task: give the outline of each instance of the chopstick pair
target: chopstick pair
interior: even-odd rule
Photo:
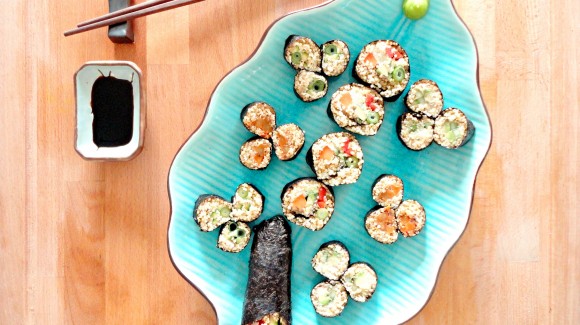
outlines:
[[[116,11],[78,24],[77,28],[65,32],[63,36],[69,36],[102,27],[116,24],[135,19],[144,16],[172,9],[191,4],[203,1],[204,0],[152,0]]]

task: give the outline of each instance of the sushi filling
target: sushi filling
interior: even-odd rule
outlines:
[[[291,36],[287,42],[285,50],[285,59],[295,70],[304,70],[316,72],[321,72],[321,56],[320,49],[316,43],[310,38],[299,36]]]
[[[250,140],[243,144],[240,151],[240,160],[243,165],[250,169],[254,170],[266,168],[270,162],[271,158],[272,145],[269,140],[263,139],[253,139],[255,140]]]
[[[278,313],[273,313],[271,314],[265,315],[264,317],[251,323],[245,324],[248,325],[286,325],[289,323]]]
[[[341,280],[352,299],[359,302],[365,302],[371,298],[376,288],[378,282],[376,273],[367,263],[355,263],[349,267],[341,279]]]
[[[314,101],[323,97],[326,95],[328,86],[327,81],[323,76],[311,71],[302,70],[297,73],[295,77],[294,88],[296,93],[300,99],[306,102]]]
[[[300,151],[304,144],[305,138],[304,131],[294,124],[286,124],[278,127],[273,133],[272,138],[274,146],[276,156],[281,160],[288,160],[294,158]]]
[[[418,113],[422,113],[430,117],[436,117],[441,111],[443,107],[443,96],[437,84],[433,81],[425,79],[421,79],[413,84],[410,89],[407,96],[406,103],[410,110]]]
[[[383,99],[377,92],[372,89],[359,84],[349,84],[341,87],[333,94],[330,105],[333,118],[338,125],[352,132],[363,135],[372,135],[376,134],[383,121],[385,111]]]
[[[283,212],[289,221],[312,230],[319,230],[324,227],[331,217],[334,210],[334,197],[327,187],[315,180],[311,179],[301,180],[290,186],[284,194],[282,202],[283,206]]]
[[[443,147],[450,148],[456,148],[462,145],[468,133],[468,121],[465,115],[460,110],[453,108],[449,108],[442,112],[442,114],[438,116],[435,122],[435,129],[434,140]]]
[[[397,226],[395,215],[395,211],[389,207],[384,207],[371,212],[370,212],[365,221],[365,227],[370,236],[377,241],[381,243],[389,244],[393,243],[398,239]]]
[[[406,113],[401,117],[400,134],[400,138],[407,147],[413,150],[422,150],[431,144],[434,138],[434,126],[435,122],[430,118],[424,115],[418,114]]]
[[[216,196],[209,196],[204,198],[200,198],[202,201],[198,204],[195,212],[196,220],[202,231],[208,232],[217,228],[229,220],[232,209],[232,204]]]
[[[348,250],[344,246],[339,243],[332,243],[322,248],[316,253],[311,262],[312,266],[317,272],[331,280],[338,280],[343,273],[347,270],[349,264],[350,256]]]
[[[249,226],[242,222],[238,222],[228,221],[223,227],[218,238],[218,248],[222,249],[223,251],[235,253],[239,252],[245,248],[249,242],[251,234]]]
[[[274,110],[271,106],[266,103],[262,102],[257,102],[249,105],[244,109],[242,121],[245,127],[251,132],[259,136],[267,139],[271,137],[276,123],[276,115]]]
[[[353,183],[357,181],[362,171],[362,167],[364,162],[362,149],[354,136],[344,132],[325,135],[315,142],[312,147],[312,157],[315,171],[317,178],[328,185],[333,186]]]
[[[380,40],[368,44],[363,48],[357,60],[355,67],[355,71],[358,77],[372,88],[376,89],[381,95],[387,98],[396,96],[403,92],[410,78],[410,69],[408,56],[399,44],[390,40]]]
[[[422,205],[416,201],[412,200],[407,200],[402,202],[398,209],[396,211],[396,219],[399,230],[404,237],[411,237],[417,235],[423,228],[425,224],[426,220],[426,214],[424,209]]]
[[[398,177],[394,175],[386,175],[379,178],[372,188],[372,196],[375,201],[380,205],[384,207],[389,207],[394,208],[398,207],[401,202],[403,198],[403,192],[404,188],[402,180]]]
[[[232,201],[233,201],[233,208],[231,214],[232,219],[246,222],[250,222],[255,220],[259,217],[263,210],[263,204],[264,204],[262,195],[252,186],[249,184],[245,183],[240,185],[237,189]]]
[[[330,76],[337,76],[343,73],[346,69],[348,65],[350,59],[350,55],[348,47],[343,41],[337,40],[333,40],[322,45],[322,70],[325,75]]]
[[[344,309],[348,301],[348,295],[344,286],[340,281],[325,281],[315,286],[311,292],[311,300],[316,312],[322,316],[327,317],[334,317],[340,315]]]

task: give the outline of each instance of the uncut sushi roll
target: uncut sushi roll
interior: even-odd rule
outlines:
[[[357,78],[377,91],[388,100],[393,101],[397,99],[402,93],[408,84],[410,77],[410,67],[408,55],[402,47],[396,42],[392,40],[376,40],[364,46],[355,62],[354,73]]]
[[[253,170],[258,170],[265,169],[269,164],[271,160],[272,146],[271,142],[269,140],[257,137],[254,137],[244,143],[241,147],[239,155],[239,159],[242,164],[246,167]]]
[[[269,139],[272,135],[272,133],[276,127],[276,114],[274,108],[265,102],[254,102],[247,105],[243,108],[240,116],[243,124],[249,131],[263,138]]]
[[[246,224],[242,222],[229,221],[222,226],[218,238],[217,247],[222,250],[226,252],[237,253],[241,251],[246,247],[250,240],[251,235],[251,231],[250,227]]]
[[[473,124],[462,111],[456,108],[448,108],[441,112],[435,121],[434,134],[434,141],[438,144],[449,149],[456,149],[466,144],[471,138],[475,132],[475,128]]]
[[[315,231],[322,229],[328,222],[332,216],[335,204],[334,197],[331,189],[319,181],[313,178],[301,178],[289,183],[284,187],[281,197],[283,212],[289,221],[306,228]]]
[[[296,94],[302,101],[307,102],[311,102],[319,99],[325,96],[327,92],[328,85],[327,81],[325,77],[317,73],[309,71],[304,70],[300,70],[295,76],[294,85],[294,90]]]
[[[405,237],[412,237],[418,234],[423,228],[425,224],[426,220],[426,215],[425,211],[423,207],[419,202],[412,200],[404,200],[401,204],[397,209],[395,214],[398,227],[400,233]]]
[[[282,161],[286,161],[294,159],[299,153],[303,147],[305,139],[305,134],[303,130],[295,124],[290,123],[280,126],[274,130],[272,137],[275,155]]]
[[[396,128],[398,136],[402,144],[409,149],[415,151],[419,151],[428,147],[434,141],[434,129],[435,121],[426,115],[408,112],[401,115],[398,120]]]
[[[407,94],[405,100],[406,106],[412,111],[416,113],[421,113],[430,117],[433,118],[437,117],[443,108],[444,104],[442,92],[436,82],[426,79],[420,79],[413,84]]]
[[[378,281],[377,275],[373,268],[368,263],[360,262],[352,264],[341,278],[341,281],[352,299],[359,302],[365,302],[369,300],[375,292]]]
[[[322,54],[322,60],[321,65],[323,74],[330,77],[337,76],[343,73],[346,69],[350,60],[350,54],[349,49],[346,43],[340,40],[332,40],[325,43],[321,46]]]
[[[373,184],[372,189],[372,196],[375,201],[381,206],[386,207],[390,207],[394,209],[398,207],[401,202],[403,198],[404,190],[404,185],[402,180],[398,177],[394,175],[389,175],[383,174],[377,178]]]
[[[332,186],[355,183],[358,179],[361,173],[364,162],[362,149],[359,143],[351,133],[344,132],[326,134],[314,142],[307,154],[307,162],[315,173],[318,179],[327,185]]]
[[[362,135],[375,135],[378,131],[383,122],[385,111],[383,99],[379,93],[372,89],[360,84],[352,83],[340,87],[332,96],[328,108],[330,117],[341,127],[349,131]]]
[[[232,205],[231,218],[236,221],[251,222],[259,218],[263,210],[265,198],[257,188],[248,183],[244,183],[239,185],[232,199]]]
[[[378,207],[368,212],[365,218],[365,228],[370,236],[378,242],[386,244],[393,244],[398,238],[397,226],[394,209],[390,207]]]
[[[249,275],[243,309],[242,324],[251,325],[278,324],[282,325],[291,324],[291,273],[292,255],[291,230],[285,219],[281,216],[277,216],[262,222],[254,227],[254,239],[251,250],[249,265]]]
[[[348,267],[350,262],[350,255],[348,250],[344,244],[339,241],[332,241],[322,244],[321,246],[311,261],[312,266],[315,271],[329,279],[334,280],[339,280],[342,275],[344,274]]]
[[[207,232],[212,231],[230,220],[230,216],[232,209],[231,203],[216,195],[201,195],[196,201],[194,206],[193,217],[196,222],[202,231]]]
[[[311,291],[310,298],[316,312],[320,315],[326,317],[335,317],[340,315],[344,309],[348,301],[348,294],[343,284],[340,281],[330,280],[328,281],[324,281],[316,285]]]
[[[315,72],[321,72],[321,51],[317,44],[311,39],[307,37],[295,35],[292,35],[287,38],[284,51],[284,58],[295,70],[305,70]]]

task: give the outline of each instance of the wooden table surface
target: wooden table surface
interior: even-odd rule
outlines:
[[[3,0],[0,15],[0,124],[0,147],[4,152],[0,161],[0,306],[0,324],[215,324],[216,318],[208,302],[178,274],[169,260],[166,235],[170,209],[166,186],[169,165],[180,146],[201,121],[210,93],[223,75],[251,54],[268,25],[282,14],[324,2],[320,0],[212,0],[137,20],[135,45],[115,45],[108,41],[105,28],[64,39],[62,32],[79,22],[107,11],[106,1]],[[455,7],[474,35],[478,47],[481,90],[493,124],[493,146],[478,175],[472,214],[467,230],[444,263],[431,300],[410,324],[580,324],[579,175],[579,19],[579,0],[476,1],[456,0]],[[100,163],[83,161],[74,150],[74,109],[73,74],[86,60],[130,60],[136,62],[146,75],[148,114],[144,151],[133,161]]]

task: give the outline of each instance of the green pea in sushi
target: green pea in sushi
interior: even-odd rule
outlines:
[[[328,85],[327,81],[325,77],[317,73],[309,71],[304,70],[300,70],[295,76],[294,85],[294,90],[296,94],[302,101],[307,102],[311,102],[319,99],[325,96],[327,92]]]
[[[346,43],[340,40],[333,40],[325,43],[321,46],[322,52],[322,70],[323,74],[330,77],[337,76],[343,73],[346,69],[350,60],[350,54],[349,49]]]
[[[295,70],[305,70],[315,72],[321,72],[321,51],[317,44],[311,39],[307,37],[295,35],[291,35],[286,41],[284,52],[284,58]]]

